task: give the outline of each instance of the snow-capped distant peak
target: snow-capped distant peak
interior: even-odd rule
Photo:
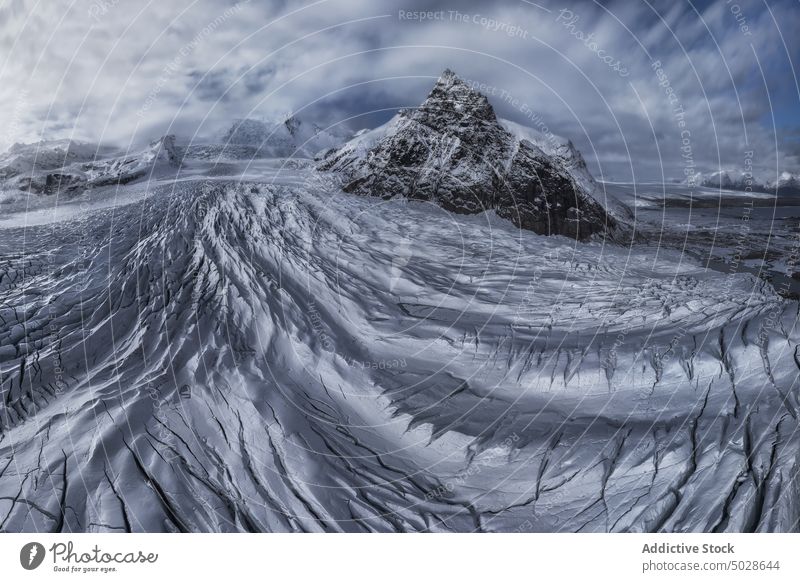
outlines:
[[[687,185],[693,186],[736,191],[794,195],[800,195],[800,174],[784,171],[776,174],[763,171],[757,172],[750,172],[734,169],[722,169],[712,172],[697,172],[689,175],[684,181]]]

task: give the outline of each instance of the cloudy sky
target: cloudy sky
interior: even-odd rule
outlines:
[[[285,1],[183,0],[128,2],[120,0],[4,0],[0,6],[0,150],[14,143],[66,137],[129,146],[172,132],[195,141],[212,134],[239,117],[279,118],[293,112],[327,124],[346,123],[356,129],[380,124],[401,107],[417,105],[446,66],[488,93],[499,115],[571,138],[583,152],[596,175],[618,180],[655,180],[679,178],[688,169],[713,170],[720,166],[743,169],[750,151],[754,167],[773,174],[778,170],[800,170],[800,90],[796,71],[800,60],[800,4],[795,0],[738,0],[707,2],[631,0],[615,2],[526,0],[439,2],[352,0]]]

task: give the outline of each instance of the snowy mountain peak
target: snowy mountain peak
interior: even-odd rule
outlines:
[[[418,120],[433,121],[443,127],[449,123],[463,123],[468,118],[489,122],[496,122],[497,118],[493,108],[486,97],[473,89],[448,68],[438,79],[425,101],[416,109],[409,110],[405,113]],[[429,119],[432,114],[433,118]]]
[[[597,187],[579,153],[568,140],[543,135],[535,130],[498,119],[486,96],[472,89],[451,71],[446,69],[420,107],[403,111],[384,126],[358,136],[338,149],[327,152],[318,165],[319,170],[338,172],[344,179],[344,191],[385,198],[401,197],[431,201],[450,211],[467,214],[493,210],[519,227],[543,234],[559,234],[582,240],[615,227],[617,221],[598,200]]]
[[[472,88],[453,71],[447,67],[437,80],[431,93],[432,94],[438,91],[459,95],[469,94],[483,97],[483,95]]]
[[[267,122],[254,119],[237,119],[227,131],[220,136],[221,144],[254,147],[251,157],[312,157],[318,152],[341,144],[350,135],[345,128],[325,130],[312,123],[307,123],[297,116],[291,116],[281,122]]]
[[[13,146],[7,154],[0,156],[0,180],[6,189],[46,195],[69,195],[94,187],[125,184],[142,179],[149,179],[163,175],[174,175],[181,163],[181,157],[177,150],[174,135],[167,135],[153,141],[141,151],[121,152],[109,147],[95,144],[85,144],[67,140]]]

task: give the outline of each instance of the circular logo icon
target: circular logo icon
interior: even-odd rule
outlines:
[[[41,565],[45,557],[45,549],[43,545],[37,542],[30,542],[23,546],[20,552],[20,562],[23,568],[27,570],[33,570]]]

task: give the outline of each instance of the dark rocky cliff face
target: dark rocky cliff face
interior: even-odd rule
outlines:
[[[501,125],[486,97],[473,90],[451,71],[446,70],[420,108],[402,111],[392,129],[366,152],[347,146],[328,152],[319,164],[319,169],[339,172],[345,179],[344,190],[351,193],[389,198],[398,196],[435,202],[449,211],[471,214],[491,209],[521,228],[548,235],[559,234],[582,240],[613,227],[614,220],[599,203],[580,188],[561,160],[546,154],[534,144],[513,135]]]

